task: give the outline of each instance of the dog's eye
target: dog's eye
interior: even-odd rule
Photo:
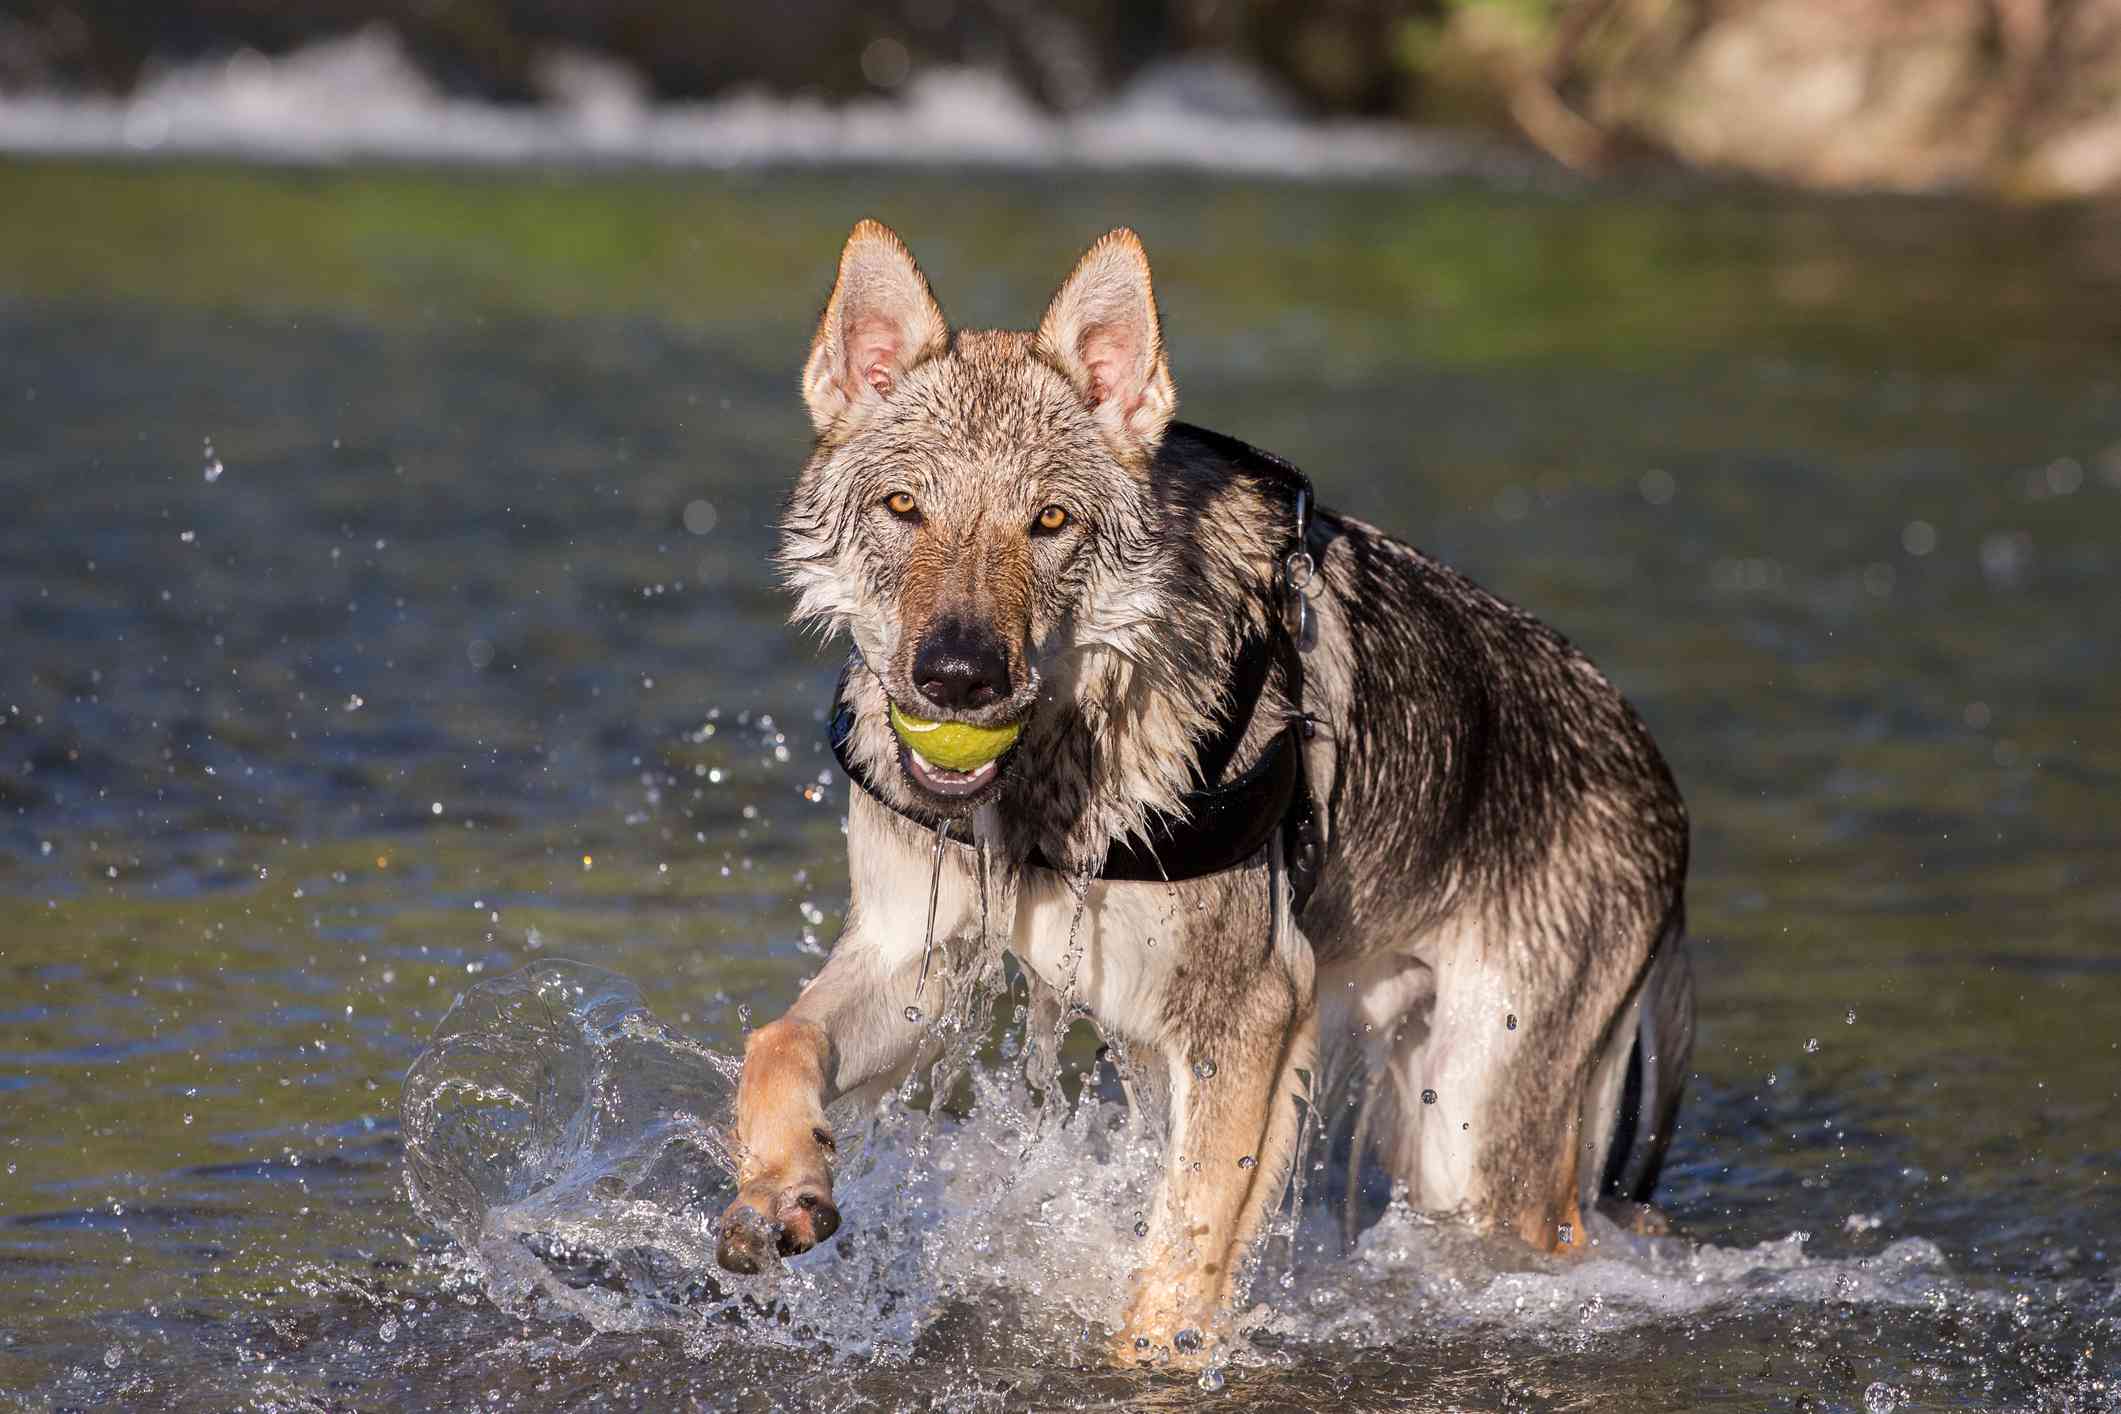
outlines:
[[[1069,512],[1059,505],[1048,505],[1041,510],[1034,523],[1034,531],[1042,533],[1051,534],[1059,531],[1069,523],[1071,518]]]
[[[883,506],[894,515],[902,519],[917,520],[919,515],[916,501],[910,493],[899,491],[890,494],[884,499]]]

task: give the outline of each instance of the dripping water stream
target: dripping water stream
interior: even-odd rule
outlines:
[[[916,999],[923,997],[930,971],[935,947],[935,934],[940,894],[940,886],[949,828],[948,819],[937,824],[933,847],[926,919],[926,928],[919,975],[916,988]],[[909,1011],[909,1020],[917,1022],[920,1018],[918,1002]]]

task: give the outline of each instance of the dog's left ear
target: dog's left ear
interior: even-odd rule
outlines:
[[[1088,249],[1051,303],[1040,324],[1037,339],[1044,354],[1066,372],[1096,416],[1113,448],[1128,459],[1148,457],[1161,441],[1176,408],[1176,395],[1165,357],[1147,257],[1138,237],[1128,228],[1116,228]]]

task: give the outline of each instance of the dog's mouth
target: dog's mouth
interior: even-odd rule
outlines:
[[[1023,725],[1021,721],[983,724],[956,719],[929,718],[903,708],[894,700],[889,703],[887,715],[898,745],[900,766],[911,788],[937,809],[953,815],[960,815],[996,797],[1017,748]]]
[[[933,763],[910,746],[900,743],[900,763],[906,775],[918,789],[930,796],[959,808],[982,803],[996,793],[1015,752],[1014,746],[988,762],[967,770],[958,770]]]

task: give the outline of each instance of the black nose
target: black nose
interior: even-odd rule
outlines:
[[[948,619],[932,628],[921,644],[914,663],[913,677],[920,692],[939,707],[969,711],[984,707],[1008,695],[1010,686],[1006,654],[992,631],[957,619]]]

